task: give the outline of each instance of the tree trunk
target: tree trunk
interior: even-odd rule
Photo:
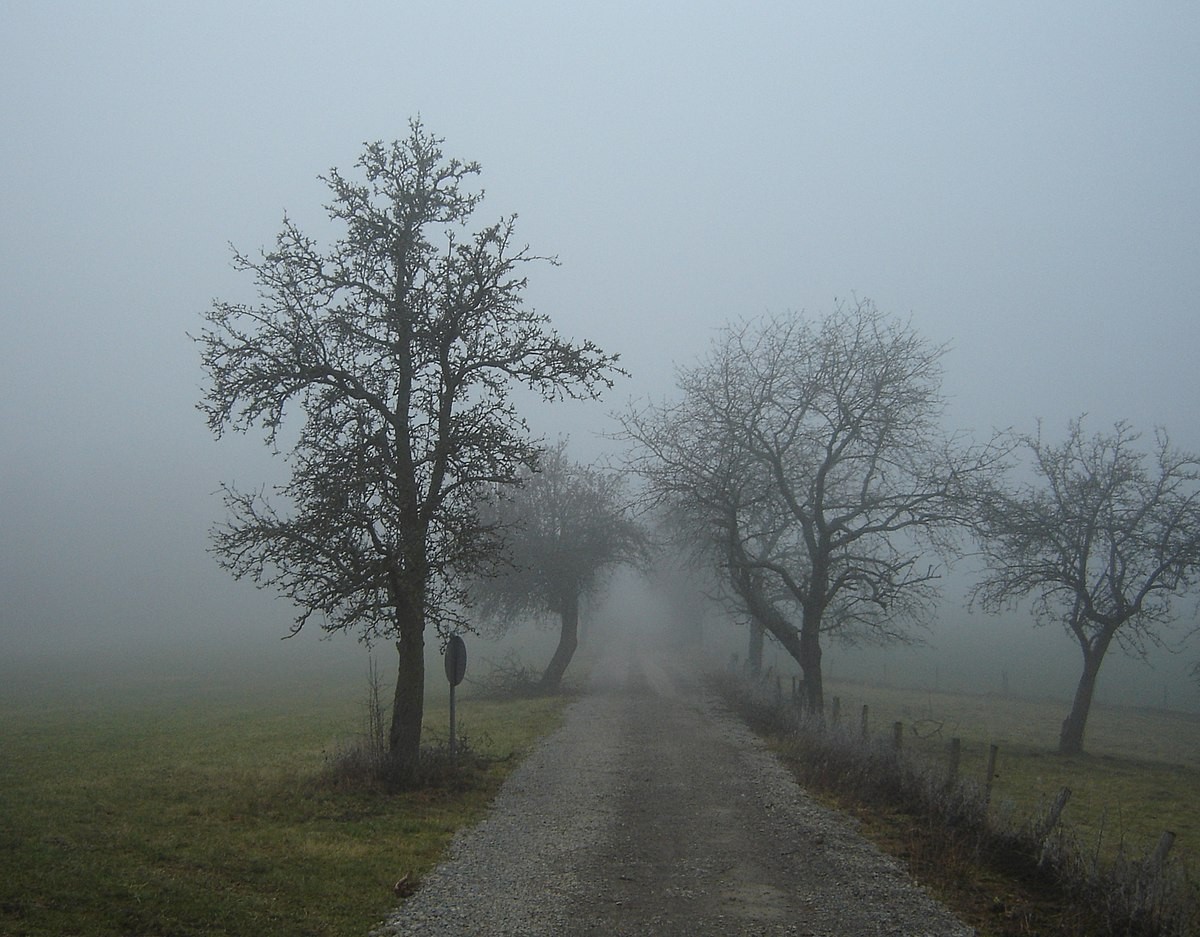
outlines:
[[[747,654],[747,662],[752,675],[757,676],[761,674],[763,661],[765,628],[757,619],[751,619],[749,626],[749,640]]]
[[[1103,634],[1092,644],[1083,644],[1084,667],[1076,691],[1070,713],[1062,724],[1059,747],[1059,753],[1065,755],[1083,754],[1084,733],[1092,702],[1099,671],[1111,638],[1111,634]]]
[[[800,633],[800,653],[798,662],[803,672],[806,708],[809,713],[820,714],[824,713],[823,692],[823,684],[821,668],[822,653],[819,637],[820,633],[819,622],[812,623],[807,612]]]
[[[745,602],[752,619],[773,636],[803,670],[806,683],[806,699],[811,707],[812,689],[807,685],[810,677],[815,680],[815,691],[818,701],[823,700],[820,673],[820,642],[815,642],[815,648],[807,647],[801,634],[778,609],[775,605],[764,597],[746,572],[741,569],[738,584],[738,593]]]
[[[579,598],[577,594],[572,594],[563,603],[561,614],[561,627],[559,643],[551,661],[544,673],[541,684],[544,692],[555,692],[559,689],[564,674],[578,646],[579,622]]]
[[[397,680],[393,704],[392,719],[389,735],[389,753],[396,767],[404,774],[414,773],[419,764],[424,698],[424,617],[417,615],[415,621],[400,622],[400,639],[396,643],[399,658]]]

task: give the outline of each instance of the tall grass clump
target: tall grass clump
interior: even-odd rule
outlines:
[[[836,804],[891,819],[893,828],[903,828],[901,851],[913,864],[934,868],[942,885],[977,893],[979,884],[998,875],[1017,883],[1044,908],[1053,905],[1054,932],[1074,937],[1184,937],[1200,933],[1200,904],[1197,887],[1183,862],[1170,858],[1168,837],[1148,856],[1134,856],[1119,848],[1115,861],[1101,861],[1099,849],[1088,851],[1060,820],[1070,789],[1025,817],[991,805],[988,786],[976,779],[953,776],[946,766],[905,748],[891,738],[866,736],[859,727],[827,720],[823,714],[808,714],[770,684],[727,673],[714,677],[719,691],[740,712],[754,730],[767,738],[804,786],[827,795]],[[1034,933],[1028,911],[1017,915],[996,897],[990,909],[994,934]],[[1010,917],[1008,930],[998,922]]]
[[[367,693],[362,708],[362,729],[358,734],[339,743],[326,758],[325,768],[319,780],[320,784],[334,790],[384,792],[446,788],[457,791],[465,791],[477,786],[493,761],[475,748],[467,735],[460,732],[453,752],[448,739],[436,739],[422,745],[420,762],[415,769],[401,765],[390,752],[381,676],[373,658],[369,661]]]
[[[332,787],[355,788],[386,782],[389,771],[389,750],[382,693],[382,682],[376,662],[372,656],[368,663],[368,678],[367,695],[363,705],[362,728],[358,735],[343,741],[328,756],[323,780]]]

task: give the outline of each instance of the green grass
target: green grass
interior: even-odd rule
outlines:
[[[1151,851],[1165,829],[1177,833],[1176,852],[1196,868],[1200,848],[1200,716],[1170,711],[1094,706],[1085,740],[1086,756],[1064,757],[1056,753],[1058,730],[1068,706],[1062,702],[898,689],[836,682],[826,688],[827,702],[839,696],[842,723],[858,727],[863,704],[868,706],[869,732],[890,737],[894,721],[904,722],[904,743],[931,758],[946,761],[950,737],[962,739],[961,774],[983,781],[989,745],[1000,747],[992,796],[993,810],[1018,822],[1045,807],[1064,785],[1073,789],[1064,819],[1087,853],[1111,860],[1120,844],[1135,856]]]
[[[434,865],[455,830],[479,818],[517,755],[557,724],[564,700],[486,701],[460,696],[459,725],[475,750],[495,758],[483,777],[466,792],[424,791],[396,794],[342,792],[318,782],[330,752],[362,727],[367,680],[340,673],[324,679],[319,665],[299,674],[227,673],[106,680],[74,679],[67,685],[37,688],[10,679],[0,704],[0,935],[321,935],[365,933],[396,904],[391,886],[402,874]],[[439,693],[427,703],[427,732],[447,736],[444,685],[431,680]]]

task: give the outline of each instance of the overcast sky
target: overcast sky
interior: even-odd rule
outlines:
[[[229,268],[229,242],[249,251],[271,242],[285,209],[317,236],[327,234],[319,172],[352,166],[364,140],[399,138],[418,113],[451,155],[483,163],[483,221],[517,211],[519,237],[562,263],[534,271],[528,298],[565,333],[619,351],[632,374],[603,405],[530,415],[539,431],[570,431],[582,452],[629,396],[670,392],[673,363],[688,363],[727,319],[793,309],[828,312],[837,297],[869,297],[937,342],[952,342],[945,378],[955,424],[984,432],[995,425],[1060,427],[1085,409],[1097,428],[1123,417],[1145,428],[1164,423],[1179,443],[1200,449],[1196,370],[1200,330],[1200,5],[1191,2],[801,3],[614,2],[82,3],[0,1],[0,532],[0,655],[46,640],[175,633],[282,633],[291,610],[226,577],[205,552],[207,526],[221,514],[217,482],[255,483],[271,469],[256,439],[213,442],[194,407],[203,387],[197,348],[188,340],[213,298],[251,299],[251,284]]]

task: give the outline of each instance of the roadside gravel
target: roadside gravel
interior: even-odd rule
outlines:
[[[588,692],[570,708],[560,730],[543,741],[505,783],[486,821],[456,837],[447,861],[425,877],[420,890],[371,933],[371,937],[479,937],[565,935],[803,935],[807,937],[965,937],[974,933],[915,885],[897,864],[855,833],[853,822],[816,804],[795,783],[785,768],[695,679],[649,648],[632,646],[596,669]]]

